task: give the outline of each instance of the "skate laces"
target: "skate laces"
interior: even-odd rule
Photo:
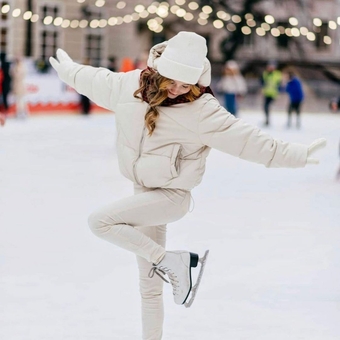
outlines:
[[[158,267],[152,267],[148,274],[149,278],[153,278],[155,273],[157,275],[162,279],[162,280],[168,283],[171,283],[165,279],[163,275],[166,275],[166,272],[162,270],[157,268]]]
[[[154,274],[158,275],[162,280],[168,283],[171,283],[171,284],[173,288],[173,294],[176,295],[179,282],[177,279],[177,277],[170,269],[166,267],[160,266],[159,267],[153,266],[150,271],[148,275],[150,278],[154,277]],[[169,278],[170,282],[169,281],[165,279],[163,275],[167,275]]]

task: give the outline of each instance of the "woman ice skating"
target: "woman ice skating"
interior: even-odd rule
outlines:
[[[211,148],[215,148],[231,155],[270,167],[281,167],[294,168],[303,167],[308,163],[318,163],[316,159],[311,158],[312,153],[326,144],[324,139],[317,140],[310,146],[276,140],[267,134],[228,113],[216,100],[209,87],[211,77],[206,42],[202,36],[191,32],[181,32],[169,40],[156,45],[151,49],[147,69],[135,70],[125,73],[116,73],[104,68],[96,68],[75,63],[62,49],[57,51],[57,60],[51,57],[50,61],[61,79],[97,104],[115,112],[117,131],[117,152],[120,170],[134,185],[135,195],[112,203],[93,213],[89,218],[89,225],[94,234],[120,247],[136,254],[139,268],[142,309],[143,339],[157,340],[162,338],[164,311],[163,313],[162,281],[158,276],[166,276],[172,284],[174,299],[177,304],[189,304],[188,300],[192,288],[191,271],[199,262],[198,255],[186,250],[166,251],[166,224],[179,220],[188,212],[190,203],[190,191],[201,182],[205,169],[205,162]],[[200,263],[206,263],[204,257]]]

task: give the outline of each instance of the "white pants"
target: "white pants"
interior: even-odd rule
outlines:
[[[17,95],[16,98],[16,112],[17,116],[21,117],[22,118],[27,116],[28,114],[28,108],[27,104],[26,97],[22,95]]]
[[[188,212],[190,204],[190,191],[175,189],[150,189],[135,185],[135,195],[113,203],[91,214],[89,218],[89,225],[94,234],[120,247],[133,252],[137,255],[137,261],[139,269],[141,299],[142,303],[143,340],[161,340],[164,314],[163,307],[163,281],[155,275],[152,279],[147,276],[153,263],[157,263],[165,256],[166,224],[180,219]]]

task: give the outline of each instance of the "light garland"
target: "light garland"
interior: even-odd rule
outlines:
[[[113,16],[108,19],[94,19],[90,21],[83,19],[79,20],[75,19],[71,20],[66,18],[47,16],[43,18],[43,24],[47,26],[52,25],[63,28],[85,28],[89,27],[93,29],[102,28],[109,26],[115,26],[145,19],[152,15],[154,16],[147,21],[148,29],[159,34],[163,29],[163,21],[170,13],[187,21],[193,21],[196,16],[196,21],[199,25],[204,26],[208,24],[210,16],[213,12],[213,8],[207,5],[203,6],[198,14],[199,5],[196,1],[192,1],[187,4],[187,8],[183,8],[186,2],[185,0],[175,0],[175,4],[170,6],[168,2],[154,2],[147,7],[141,4],[136,5],[132,14],[127,14],[123,16]],[[274,37],[278,37],[281,35],[286,35],[290,37],[298,37],[302,36],[311,41],[316,41],[316,34],[304,26],[298,27],[299,23],[298,19],[292,16],[287,20],[292,27],[285,28],[282,26],[272,27],[276,20],[272,15],[266,15],[261,23],[255,21],[254,16],[250,13],[245,14],[246,24],[241,27],[242,34],[249,35],[254,32],[260,37],[270,34]],[[236,25],[243,21],[239,15],[232,15],[222,10],[216,12],[216,18],[211,23],[214,28],[219,30],[225,27],[228,31],[232,32],[236,30]],[[11,13],[13,18],[23,17],[21,19],[35,23],[39,20],[39,15],[29,11],[23,12],[18,8],[14,8]],[[327,24],[330,30],[336,30],[340,24],[340,16],[335,20],[329,20]],[[325,23],[319,18],[316,17],[311,20],[315,31]],[[6,14],[10,13],[11,9],[10,4],[6,4],[1,7],[1,13]],[[116,5],[117,9],[121,10],[126,7],[126,1],[119,1]],[[326,35],[323,38],[324,43],[328,45],[332,44],[332,38]],[[99,7],[103,7],[107,1],[103,0],[96,0],[95,6]],[[82,3],[86,0],[77,0],[78,3]]]

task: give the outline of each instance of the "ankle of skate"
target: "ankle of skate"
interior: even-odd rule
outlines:
[[[187,300],[192,289],[192,281],[191,268],[197,267],[198,263],[201,262],[201,269],[199,275],[199,282],[203,272],[204,266],[208,251],[206,251],[205,256],[200,260],[198,254],[187,252],[189,251],[167,251],[163,259],[150,270],[149,277],[153,277],[155,273],[165,281],[172,284],[174,300],[176,304],[184,304],[188,307],[192,304],[194,297],[189,301],[190,305],[185,304]],[[198,281],[195,286],[195,295],[199,283]],[[167,275],[169,281],[166,280],[163,275]]]

